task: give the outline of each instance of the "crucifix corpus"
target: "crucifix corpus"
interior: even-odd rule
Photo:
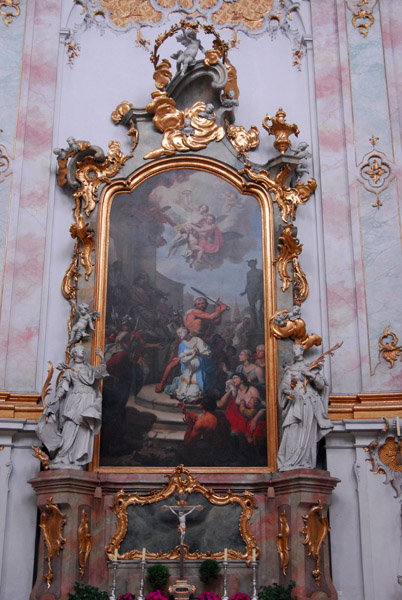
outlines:
[[[169,587],[169,592],[174,595],[175,600],[187,600],[191,594],[195,594],[195,587],[189,584],[184,578],[184,540],[186,529],[186,518],[194,511],[200,512],[204,509],[202,505],[189,506],[184,498],[184,494],[180,494],[180,499],[177,505],[164,505],[160,508],[165,512],[170,511],[179,518],[177,529],[180,535],[180,573],[179,578],[174,585]]]

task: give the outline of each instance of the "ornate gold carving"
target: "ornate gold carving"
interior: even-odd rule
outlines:
[[[372,441],[368,446],[363,449],[370,454],[370,458],[366,459],[371,465],[371,471],[375,474],[380,474],[385,475],[385,484],[390,484],[395,492],[395,497],[400,497],[402,493],[402,458],[401,439],[398,435],[399,430],[397,421],[398,417],[394,417],[390,419],[390,423],[384,418],[385,422],[391,427],[386,427],[378,433],[377,440]],[[396,433],[390,435],[389,429]]]
[[[99,163],[94,156],[86,156],[83,160],[78,163],[78,167],[76,173],[76,179],[82,186],[73,194],[76,202],[76,208],[74,212],[76,223],[80,226],[78,215],[79,209],[81,205],[81,201],[84,202],[83,210],[88,217],[93,210],[98,200],[97,194],[99,186],[105,182],[109,182],[112,177],[117,174],[121,167],[132,155],[124,155],[120,148],[120,143],[117,141],[109,141],[109,150],[103,163]]]
[[[287,511],[283,510],[279,517],[280,521],[280,530],[276,538],[277,542],[277,549],[280,559],[281,565],[281,569],[284,576],[286,576],[287,567],[289,562],[289,548],[288,541],[290,533],[290,529],[287,520],[286,516],[286,512]]]
[[[152,94],[153,101],[147,105],[146,110],[154,114],[153,121],[158,130],[165,133],[160,147],[155,149],[144,156],[145,159],[159,158],[164,155],[171,156],[177,151],[183,152],[205,148],[212,140],[221,141],[225,134],[223,127],[218,127],[216,123],[212,105],[208,105],[200,101],[194,103],[192,107],[178,110],[174,99],[169,97],[165,91],[156,90]]]
[[[116,125],[120,123],[130,110],[133,109],[133,105],[127,101],[124,101],[119,104],[117,108],[112,112],[111,117],[113,121]],[[130,128],[127,135],[132,137],[132,145],[129,152],[133,152],[138,142],[138,136],[139,134],[136,128],[135,122],[133,118],[128,121]]]
[[[54,371],[52,362],[48,360],[48,374],[42,389],[41,396],[42,406],[45,407],[45,400],[46,396],[50,393],[51,389],[50,384],[53,374]]]
[[[62,514],[57,505],[52,504],[53,498],[49,497],[47,504],[45,506],[45,510],[41,513],[39,526],[42,531],[48,555],[47,559],[48,565],[48,572],[44,576],[48,588],[50,587],[53,577],[51,562],[55,555],[59,553],[63,548],[66,540],[62,535],[62,530],[66,520],[65,515]]]
[[[228,94],[229,90],[234,89],[234,98],[238,100],[240,93],[237,82],[237,71],[235,67],[231,64],[228,58],[226,58],[225,64],[228,74],[228,81],[226,86],[222,95],[222,99],[226,99]]]
[[[48,470],[49,469],[50,459],[48,455],[42,450],[38,447],[31,446],[34,452],[33,456],[38,459],[41,463],[44,470]]]
[[[346,4],[349,9],[353,14],[352,21],[352,25],[365,37],[367,36],[369,29],[373,24],[375,20],[372,14],[377,0],[347,0]]]
[[[71,38],[71,39],[67,40],[66,43],[67,48],[66,52],[68,59],[67,63],[70,67],[71,69],[75,61],[75,58],[79,56],[81,48],[79,43]]]
[[[67,180],[67,166],[69,159],[76,155],[79,150],[84,150],[90,146],[90,143],[87,141],[80,141],[74,140],[74,144],[72,147],[69,143],[69,149],[60,152],[57,157],[58,166],[58,170],[57,181],[61,188],[66,184]],[[78,146],[78,149],[73,146]]]
[[[390,331],[390,326],[387,326],[384,331],[379,338],[378,344],[379,346],[379,360],[374,370],[374,374],[377,367],[380,364],[382,356],[390,365],[389,368],[393,368],[395,362],[401,354],[402,346],[397,346],[398,340],[396,334]],[[385,338],[391,338],[392,341],[384,342]]]
[[[259,144],[259,131],[257,127],[253,125],[247,132],[244,127],[231,125],[226,121],[227,131],[227,135],[233,146],[238,153],[238,156],[244,155],[246,158],[249,150],[256,148]]]
[[[311,555],[316,562],[316,568],[311,572],[318,586],[320,586],[321,582],[320,557],[320,549],[323,542],[330,529],[329,523],[327,518],[321,514],[323,507],[321,500],[319,498],[318,505],[312,507],[307,515],[302,517],[306,526],[300,531],[305,537],[303,544],[308,545],[309,555]]]
[[[70,233],[72,238],[81,241],[81,250],[79,254],[81,258],[81,262],[85,269],[85,279],[88,280],[93,268],[92,258],[95,242],[95,235],[93,231],[89,229],[89,225],[80,213],[77,218],[77,222],[70,227]],[[69,272],[71,267],[70,263]]]
[[[19,8],[20,0],[0,0],[0,13],[5,24],[7,26],[12,23],[13,19],[19,17],[21,9]]]
[[[79,274],[79,241],[77,238],[74,248],[73,256],[70,264],[64,276],[62,284],[62,292],[64,297],[68,300],[75,299],[76,295],[77,285]]]
[[[370,184],[374,185],[383,185],[384,180],[388,177],[391,171],[390,167],[387,163],[383,162],[379,155],[374,154],[369,157],[368,161],[362,166],[360,170],[361,174]]]
[[[301,254],[303,245],[299,243],[298,237],[292,235],[292,225],[289,224],[284,227],[282,234],[279,239],[280,255],[273,262],[277,264],[278,272],[283,283],[281,290],[284,292],[288,289],[291,279],[287,271],[289,262],[292,261],[295,287],[295,303],[299,305],[306,300],[309,290],[308,284],[305,273],[300,267],[297,256]]]
[[[402,415],[402,393],[373,393],[369,394],[361,394],[346,396],[331,395],[329,398],[329,417],[334,420],[351,419],[381,419],[385,415],[390,418],[397,414]]]
[[[78,554],[79,564],[80,578],[82,579],[85,573],[87,563],[88,559],[92,546],[92,536],[89,532],[89,527],[88,522],[89,518],[87,513],[85,509],[82,509],[81,517],[81,521],[78,528]]]
[[[235,503],[239,504],[242,509],[239,526],[240,532],[246,546],[246,550],[244,554],[236,550],[228,549],[228,558],[245,560],[249,566],[252,559],[253,548],[258,558],[260,552],[255,539],[250,532],[250,520],[255,506],[254,495],[247,490],[241,495],[230,492],[219,494],[198,482],[182,464],[175,469],[171,475],[167,474],[169,483],[160,490],[152,491],[146,495],[132,494],[126,496],[124,490],[120,490],[115,497],[113,508],[117,519],[117,531],[113,536],[105,550],[107,556],[110,561],[114,558],[114,550],[118,549],[126,534],[128,522],[127,511],[127,506],[144,505],[165,500],[175,492],[181,496],[196,492],[201,494],[210,502],[215,505],[221,506]],[[184,543],[184,559],[212,558],[222,560],[224,552],[204,554],[198,551],[190,553],[188,545]],[[180,545],[177,545],[172,551],[165,553],[161,551],[155,553],[147,552],[147,559],[178,559],[180,555]],[[141,558],[141,549],[136,549],[118,556],[122,559],[137,560]]]
[[[309,349],[314,345],[318,346],[321,345],[322,340],[320,336],[314,333],[310,335],[307,334],[305,322],[300,315],[300,309],[296,306],[291,314],[285,309],[283,309],[276,311],[270,320],[270,328],[273,336],[278,339],[284,339],[289,337],[294,340],[295,343],[302,345],[305,350]]]
[[[286,187],[284,183],[287,177],[290,173],[290,167],[286,164],[273,181],[266,170],[262,170],[258,173],[253,170],[250,165],[246,165],[245,172],[251,180],[255,181],[261,184],[273,194],[273,201],[277,203],[281,212],[281,217],[284,222],[288,223],[289,216],[293,221],[296,216],[297,205],[305,204],[317,186],[316,181],[312,178],[306,183],[299,183],[293,188]]]
[[[267,130],[270,135],[275,135],[274,147],[283,155],[291,145],[288,137],[292,134],[298,136],[299,130],[296,124],[289,125],[285,120],[286,114],[282,108],[279,108],[274,118],[267,115],[266,116],[263,121],[263,127]],[[269,119],[272,123],[272,125],[268,124]]]

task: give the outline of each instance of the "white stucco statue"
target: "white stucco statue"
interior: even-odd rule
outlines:
[[[93,366],[84,361],[85,355],[85,347],[77,344],[71,351],[71,364],[60,364],[57,368],[64,371],[60,378],[53,401],[47,404],[39,421],[36,432],[39,438],[53,456],[50,462],[50,469],[56,469],[67,468],[80,469],[92,460],[94,436],[99,432],[101,426],[102,406],[102,399],[99,389],[99,381],[108,375],[102,352],[99,348],[95,353],[101,357],[101,365]]]
[[[293,348],[294,361],[286,367],[279,388],[279,406],[282,412],[282,437],[277,458],[277,462],[279,471],[286,471],[298,468],[316,468],[317,442],[331,430],[333,426],[327,415],[328,386],[322,372],[323,364],[308,365],[303,359],[304,350],[302,346],[294,343]]]

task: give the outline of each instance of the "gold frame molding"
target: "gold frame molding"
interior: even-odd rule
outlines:
[[[236,550],[228,549],[228,559],[239,560],[245,560],[249,567],[252,559],[254,549],[258,559],[260,550],[253,535],[250,531],[250,520],[255,506],[254,495],[247,490],[241,494],[237,494],[230,491],[220,494],[201,484],[182,464],[174,469],[171,475],[166,474],[169,483],[160,490],[152,491],[145,495],[133,494],[126,496],[124,490],[117,491],[112,508],[117,520],[117,530],[105,548],[106,556],[110,561],[114,561],[114,553],[118,549],[126,534],[128,524],[127,507],[132,506],[141,506],[158,502],[165,500],[174,494],[178,494],[180,497],[197,492],[201,494],[211,503],[217,506],[238,503],[242,509],[239,521],[239,530],[247,549],[244,554]],[[209,552],[205,554],[197,551],[190,554],[188,544],[183,544],[185,560],[212,558],[218,560],[223,560],[224,552],[213,553]],[[155,553],[147,552],[146,559],[180,559],[180,545],[178,545],[168,553],[159,552]],[[141,560],[142,554],[141,549],[135,549],[118,556],[119,559],[128,560]]]
[[[233,168],[214,159],[201,156],[188,155],[184,156],[179,155],[154,161],[136,170],[125,179],[118,179],[105,186],[99,198],[99,203],[95,277],[94,309],[102,314],[94,335],[92,360],[95,361],[94,349],[103,345],[105,330],[106,301],[110,214],[113,199],[116,194],[129,194],[144,182],[156,175],[176,169],[189,169],[202,171],[219,177],[232,185],[241,193],[256,198],[260,204],[262,223],[262,238],[264,273],[265,342],[267,361],[266,367],[267,379],[270,383],[267,392],[267,425],[269,432],[267,444],[267,467],[222,467],[218,468],[204,467],[194,468],[194,472],[244,472],[276,471],[276,458],[278,443],[277,409],[276,405],[277,385],[277,342],[269,332],[269,317],[276,309],[276,276],[273,260],[275,256],[273,228],[273,202],[266,187],[257,182],[248,181]],[[166,468],[158,467],[153,468],[135,467],[101,467],[99,463],[100,443],[99,435],[95,441],[92,469],[107,472],[166,472]]]
[[[380,393],[366,394],[365,393],[354,395],[333,395],[329,397],[329,409],[328,413],[331,420],[374,419],[378,419],[384,417],[392,417],[398,414],[402,417],[402,393]]]

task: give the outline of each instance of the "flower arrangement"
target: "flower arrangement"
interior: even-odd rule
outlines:
[[[134,595],[130,593],[123,594],[121,594],[118,599],[119,600],[135,600],[135,595]]]
[[[198,600],[221,600],[220,596],[217,594],[210,592],[204,592],[198,596]]]
[[[246,595],[248,594],[240,593],[236,593],[231,596],[230,600],[250,600],[250,596]]]
[[[163,594],[164,593],[159,590],[155,590],[157,591],[152,592],[147,595],[145,600],[168,600],[168,597]]]

